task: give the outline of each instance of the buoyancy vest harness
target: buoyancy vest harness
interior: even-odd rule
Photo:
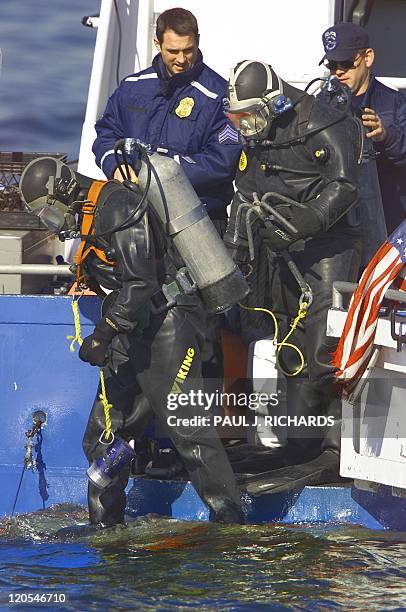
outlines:
[[[117,262],[108,259],[104,247],[89,241],[89,239],[94,233],[94,219],[96,208],[100,202],[102,190],[109,181],[95,180],[90,187],[87,198],[82,207],[81,236],[82,240],[74,257],[76,282],[78,288],[87,288],[87,283],[86,276],[84,272],[84,263],[89,254],[92,252],[102,261],[108,265],[115,266]]]

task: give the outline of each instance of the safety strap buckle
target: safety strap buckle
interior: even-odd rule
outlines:
[[[168,284],[163,284],[160,290],[151,297],[151,312],[154,314],[161,314],[168,311],[171,308],[176,305],[176,298],[180,293],[180,291],[176,281],[174,281]]]
[[[191,274],[187,268],[183,267],[178,270],[176,276],[176,281],[182,290],[182,292],[188,295],[197,292],[197,285]]]
[[[180,295],[189,295],[195,293],[197,290],[197,286],[188,269],[185,267],[178,270],[176,274],[175,280],[167,284],[163,284],[161,290],[154,294],[151,299],[151,310],[153,314],[162,314],[177,304],[177,297]]]

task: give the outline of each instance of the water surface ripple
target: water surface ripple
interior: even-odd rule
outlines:
[[[318,527],[302,525],[293,527],[279,525],[241,526],[226,527],[208,523],[186,522],[151,516],[132,521],[127,528],[104,530],[96,535],[64,538],[55,533],[62,525],[85,521],[85,512],[61,516],[51,512],[47,523],[47,512],[20,519],[21,524],[4,523],[0,531],[0,591],[4,593],[42,591],[65,592],[69,597],[68,610],[90,610],[105,607],[117,610],[185,610],[195,606],[202,610],[255,610],[278,609],[317,610],[341,608],[347,610],[393,610],[406,609],[406,570],[405,549],[406,533],[376,532],[357,527],[329,526]]]

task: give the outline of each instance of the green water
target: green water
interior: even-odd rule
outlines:
[[[151,516],[132,521],[127,528],[105,530],[91,537],[76,535],[68,538],[54,535],[60,527],[86,522],[86,512],[78,507],[61,506],[54,509],[22,516],[16,520],[0,522],[0,588],[2,609],[27,609],[31,606],[7,605],[9,594],[28,593],[64,593],[69,601],[61,606],[39,606],[34,609],[99,610],[184,610],[192,608],[203,610],[263,610],[272,609],[317,610],[332,609],[355,610],[406,610],[406,534],[390,532],[377,532],[355,527],[329,526],[317,527],[304,525],[293,527],[273,525],[226,527],[208,523],[186,522]]]

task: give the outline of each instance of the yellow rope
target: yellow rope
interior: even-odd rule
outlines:
[[[75,344],[76,342],[81,346],[83,342],[81,335],[81,328],[79,311],[78,306],[78,301],[81,296],[81,294],[77,300],[74,294],[71,305],[73,311],[75,330],[75,336],[70,335],[66,338],[71,341],[69,349],[73,353],[75,349]]]
[[[101,393],[98,395],[103,407],[105,418],[105,427],[104,438],[107,442],[110,438],[112,432],[111,427],[112,423],[111,422],[110,410],[113,406],[108,401],[106,393],[104,373],[101,367],[100,370],[100,375]],[[75,330],[75,336],[67,336],[67,340],[71,340],[70,347],[70,351],[74,353],[76,341],[81,346],[83,342],[81,335],[81,331],[80,316],[78,306],[78,301],[82,294],[80,294],[79,298],[76,299],[74,294],[71,305],[73,311]]]
[[[301,350],[295,345],[287,342],[288,339],[294,331],[299,324],[300,320],[305,319],[307,313],[308,303],[304,301],[299,307],[298,313],[296,317],[291,325],[291,329],[285,337],[281,342],[277,344],[277,362],[282,372],[287,376],[296,376],[302,372],[305,366],[305,359],[303,354]],[[299,367],[293,373],[285,371],[282,367],[279,361],[279,354],[283,347],[288,347],[294,349],[298,354],[301,362]]]
[[[291,325],[291,329],[280,343],[277,342],[279,326],[275,314],[268,309],[260,307],[249,307],[239,303],[240,307],[245,310],[265,312],[273,318],[274,326],[275,330],[273,340],[273,344],[277,347],[276,354],[276,362],[282,372],[287,376],[293,377],[298,375],[303,371],[305,364],[305,359],[301,350],[295,345],[287,342],[288,339],[294,331],[301,320],[306,317],[309,304],[306,302],[302,302],[299,307],[298,314]],[[301,361],[300,366],[293,372],[285,371],[281,365],[279,359],[279,355],[283,347],[291,348],[298,353]]]
[[[105,441],[109,441],[111,434],[111,425],[112,427],[110,412],[111,407],[112,409],[112,404],[109,403],[106,395],[105,382],[104,374],[102,369],[100,369],[100,374],[101,392],[99,398],[102,403],[104,411],[105,419],[105,435],[104,437]]]
[[[274,344],[277,344],[278,327],[278,323],[276,317],[273,312],[265,308],[259,307],[249,307],[239,303],[240,308],[251,311],[259,311],[264,312],[268,314],[273,318],[275,330],[273,341]]]

